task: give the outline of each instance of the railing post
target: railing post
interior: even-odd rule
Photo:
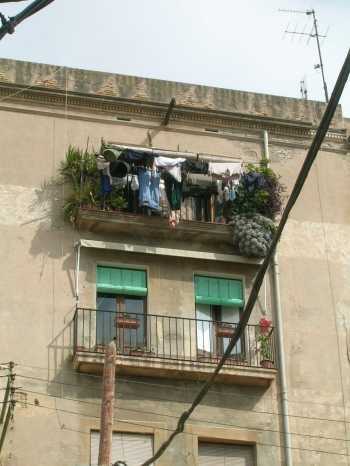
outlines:
[[[73,319],[73,353],[75,356],[77,345],[77,324],[78,308],[76,308]]]

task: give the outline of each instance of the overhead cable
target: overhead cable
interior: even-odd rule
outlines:
[[[11,17],[7,19],[4,15],[0,13],[0,18],[2,25],[0,28],[0,40],[4,38],[8,34],[12,34],[15,32],[15,28],[22,22],[26,19],[35,14],[47,6],[55,0],[36,0],[15,16]]]

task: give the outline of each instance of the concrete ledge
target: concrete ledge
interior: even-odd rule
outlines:
[[[149,358],[137,356],[129,356],[117,355],[116,370],[117,374],[150,377],[155,377],[175,379],[197,380],[205,380],[211,375],[215,368],[215,363],[170,360],[158,358]],[[259,367],[249,367],[242,364],[224,366],[217,377],[217,382],[227,384],[247,385],[268,387],[275,378],[277,373],[277,369],[267,369]],[[74,368],[80,372],[96,374],[103,374],[104,354],[88,352],[77,352],[74,357],[73,362]]]
[[[99,249],[113,250],[125,252],[146,254],[168,256],[175,257],[188,258],[202,260],[211,260],[216,261],[238,263],[257,266],[261,264],[262,260],[258,259],[248,258],[235,254],[228,254],[206,251],[179,249],[170,247],[166,248],[165,247],[149,246],[126,242],[114,242],[90,240],[86,239],[81,239],[78,243],[83,247]]]

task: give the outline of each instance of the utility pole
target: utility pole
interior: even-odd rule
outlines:
[[[111,466],[112,435],[114,406],[115,380],[116,358],[116,346],[114,341],[111,341],[106,347],[103,377],[103,394],[101,410],[100,437],[99,449],[98,466]]]
[[[14,395],[15,388],[14,387],[15,374],[13,374],[14,364],[12,361],[9,364],[9,371],[7,384],[4,399],[2,408],[0,416],[0,425],[4,424],[3,425],[1,434],[0,439],[0,454],[4,443],[7,432],[13,413],[15,404]]]
[[[310,38],[315,38],[316,40],[319,59],[319,63],[313,66],[315,69],[319,69],[321,70],[325,100],[328,104],[329,98],[328,91],[326,82],[325,77],[324,68],[321,50],[320,41],[320,37],[326,38],[326,35],[319,34],[318,28],[318,24],[315,11],[314,9],[310,10],[289,10],[281,9],[278,11],[284,12],[305,14],[309,16],[312,16],[313,20],[313,25],[312,29],[309,33],[303,32],[291,31],[287,29],[285,33],[289,34],[293,34],[301,36],[308,36],[310,41]]]

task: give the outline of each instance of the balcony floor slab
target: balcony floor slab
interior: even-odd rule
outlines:
[[[148,377],[193,380],[197,381],[201,380],[205,380],[211,375],[215,368],[216,363],[164,359],[154,357],[150,358],[139,356],[133,356],[117,355],[116,366],[116,374]],[[216,380],[219,383],[268,387],[275,378],[277,373],[277,369],[271,369],[247,366],[243,364],[227,365],[223,367]],[[104,358],[104,354],[100,354],[91,352],[76,352],[73,360],[74,368],[80,372],[101,375],[103,371]]]

